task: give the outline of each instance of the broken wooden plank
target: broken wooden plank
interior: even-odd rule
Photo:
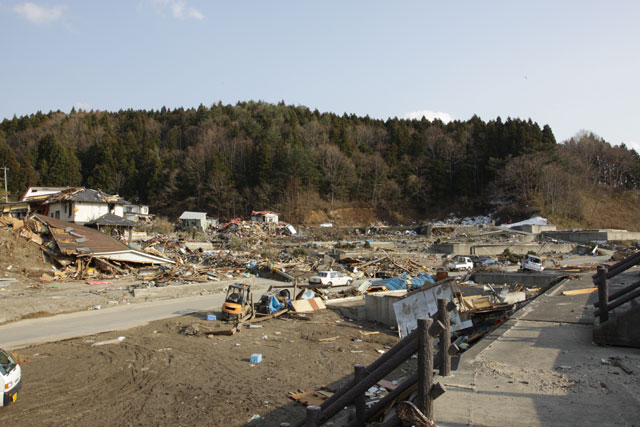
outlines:
[[[598,290],[597,286],[592,288],[586,288],[573,290],[565,291],[562,292],[561,295],[566,296],[572,296],[576,295],[589,294],[597,291]]]
[[[304,299],[295,301],[291,301],[291,304],[295,312],[299,313],[303,313],[310,312],[318,310],[326,309],[326,306],[321,298],[312,298],[310,299]]]
[[[618,367],[628,374],[633,374],[633,370],[632,370],[622,363],[621,359],[618,357],[610,357],[611,364]]]
[[[288,310],[290,309],[284,309],[274,313],[260,317],[257,317],[250,320],[243,322],[248,324],[261,322],[267,320],[271,319],[276,318],[290,311]]]
[[[289,393],[289,397],[298,402],[306,406],[320,406],[326,399],[332,395],[332,393],[321,391],[315,391],[311,392]]]

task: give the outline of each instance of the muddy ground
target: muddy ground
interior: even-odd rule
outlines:
[[[352,373],[354,364],[369,364],[380,356],[378,350],[384,350],[398,342],[397,334],[387,327],[379,328],[373,323],[349,321],[333,310],[324,310],[313,315],[312,321],[274,319],[260,324],[261,328],[245,329],[235,335],[210,338],[184,335],[181,331],[187,326],[196,324],[207,326],[203,314],[156,322],[130,330],[103,334],[25,348],[15,352],[23,362],[23,386],[16,404],[0,409],[0,425],[31,426],[69,426],[188,425],[227,426],[246,425],[254,415],[261,416],[250,425],[271,426],[304,419],[304,407],[288,397],[288,392],[316,390],[321,385],[334,386]],[[96,342],[125,336],[121,343],[93,346]],[[258,364],[249,363],[249,357],[255,353],[263,354],[263,361]]]

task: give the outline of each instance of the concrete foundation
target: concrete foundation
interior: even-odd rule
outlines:
[[[389,294],[383,295],[367,294],[365,298],[365,306],[366,320],[379,322],[391,326],[396,326],[397,324],[393,303],[396,302],[406,295],[406,291],[400,291],[396,294]]]
[[[555,231],[557,226],[549,224],[545,225],[524,224],[522,225],[511,227],[511,229],[522,231],[535,234],[539,234],[545,231]]]
[[[604,229],[602,230],[592,230],[570,231],[546,231],[542,233],[545,237],[566,241],[584,244],[595,241],[635,241],[640,240],[640,232],[631,232],[624,230]]]
[[[593,341],[599,344],[604,345],[624,346],[640,348],[640,328],[637,326],[640,325],[640,305],[634,305],[628,310],[619,315],[612,317],[605,323],[594,325],[593,334]]]
[[[476,272],[473,276],[474,283],[485,284],[521,284],[527,288],[547,287],[562,276],[562,274],[553,272],[543,272],[539,273],[531,272]]]
[[[443,243],[430,246],[430,252],[463,255],[493,256],[501,254],[508,248],[512,253],[523,254],[531,252],[540,253],[550,252],[561,253],[568,253],[574,250],[575,245],[570,243],[525,243],[503,244],[488,244],[466,243]]]

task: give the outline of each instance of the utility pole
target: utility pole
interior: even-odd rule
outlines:
[[[4,170],[4,181],[5,197],[5,201],[7,204],[8,200],[7,183],[7,170],[10,170],[5,166],[0,168]]]

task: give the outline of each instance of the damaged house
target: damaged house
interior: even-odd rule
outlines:
[[[124,219],[136,222],[151,223],[153,222],[153,215],[149,213],[149,206],[145,205],[127,204],[124,207]]]
[[[32,219],[27,221],[30,235],[42,235],[49,234],[52,239],[42,246],[44,252],[58,263],[64,266],[74,263],[78,265],[78,271],[86,269],[90,264],[94,263],[99,267],[109,269],[122,269],[126,263],[137,264],[174,264],[175,262],[169,259],[133,249],[97,230],[49,217],[35,214]]]
[[[34,187],[29,187],[21,199],[21,201],[34,202],[40,201],[44,202],[50,197],[54,195],[73,188],[74,187],[50,187],[32,186]]]
[[[251,221],[257,222],[268,223],[278,224],[279,220],[279,214],[275,212],[271,211],[252,211],[251,217]]]
[[[179,226],[182,230],[186,230],[197,229],[201,231],[206,231],[210,225],[215,225],[218,221],[211,222],[212,219],[208,217],[206,212],[200,212],[184,211],[179,218]]]
[[[124,205],[128,204],[124,199],[117,195],[109,195],[99,190],[87,189],[83,187],[71,188],[49,197],[43,204],[42,213],[49,217],[79,224],[84,224],[95,220],[107,214],[112,214],[120,217],[124,217]]]

